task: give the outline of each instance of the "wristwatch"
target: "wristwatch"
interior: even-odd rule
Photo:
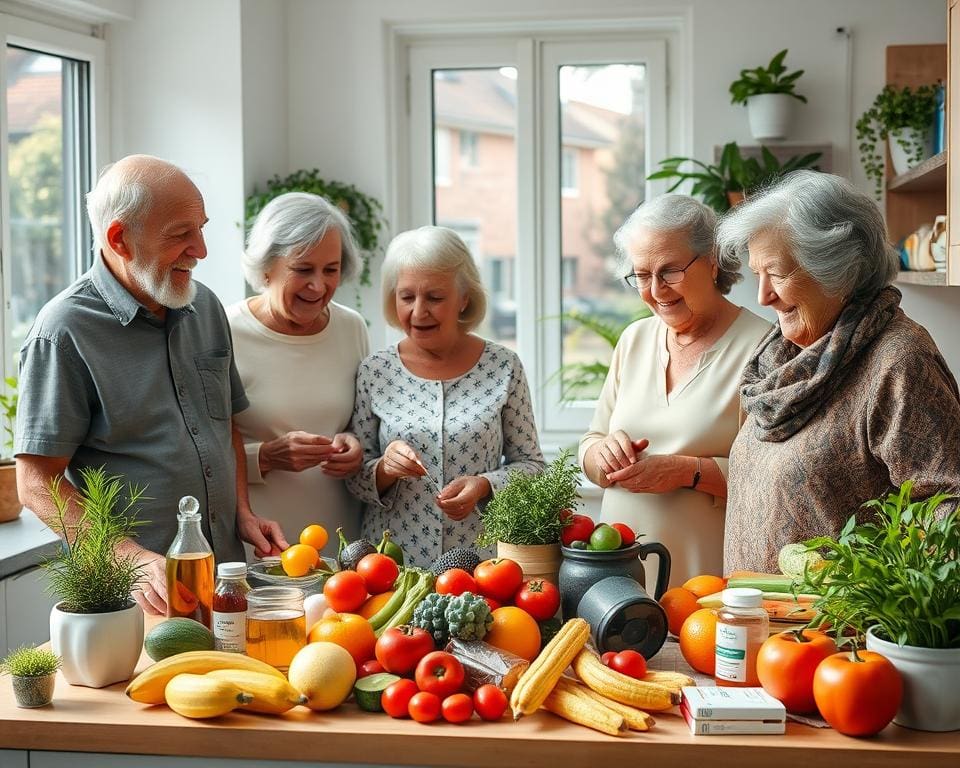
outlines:
[[[696,466],[696,470],[694,474],[692,484],[687,487],[690,489],[695,489],[699,483],[701,479],[701,472],[702,466],[701,461],[701,457],[697,456],[696,459],[697,464]]]

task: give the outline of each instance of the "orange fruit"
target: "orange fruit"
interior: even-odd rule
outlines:
[[[357,665],[373,658],[376,642],[376,637],[373,629],[368,621],[361,616],[355,614],[341,613],[321,619],[311,627],[308,636],[308,642],[330,642],[340,646],[347,650],[353,658]]]
[[[309,545],[301,544],[295,544],[283,551],[280,556],[282,568],[289,577],[299,577],[305,575],[319,563],[320,559],[318,551]]]
[[[712,675],[715,671],[716,632],[717,616],[713,609],[702,608],[690,615],[683,624],[679,636],[680,650],[687,663],[696,670],[702,673]]]
[[[686,618],[701,608],[697,601],[697,596],[685,588],[678,587],[667,590],[658,601],[667,615],[669,632],[678,636]]]
[[[319,552],[323,550],[329,539],[328,533],[324,527],[318,524],[312,524],[304,528],[299,537],[299,543],[311,546]]]
[[[709,575],[700,575],[691,578],[682,585],[683,588],[691,592],[699,598],[714,594],[722,591],[725,587],[725,580],[719,576]]]
[[[535,619],[525,611],[512,605],[495,609],[492,613],[493,624],[490,630],[483,640],[489,644],[531,661],[537,656],[540,650],[541,642],[539,627]]]
[[[393,590],[369,597],[358,611],[359,615],[367,619],[371,618],[375,614],[385,605],[394,594]]]

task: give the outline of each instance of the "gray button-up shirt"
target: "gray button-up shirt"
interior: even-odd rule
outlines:
[[[104,466],[109,475],[122,475],[127,483],[147,486],[138,517],[151,523],[138,531],[137,543],[153,551],[165,554],[176,533],[178,500],[187,494],[200,500],[204,534],[213,547],[217,562],[246,559],[236,528],[236,462],[231,440],[231,415],[249,406],[234,361],[229,327],[221,304],[209,289],[198,283],[195,301],[182,310],[167,310],[165,321],[150,313],[119,283],[99,257],[91,269],[42,308],[22,348],[15,453],[71,458],[66,474],[69,481],[78,485],[80,468]]]

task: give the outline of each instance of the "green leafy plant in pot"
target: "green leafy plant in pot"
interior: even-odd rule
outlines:
[[[766,67],[760,66],[750,69],[742,69],[739,78],[730,84],[731,103],[747,105],[748,117],[752,135],[759,140],[785,138],[790,124],[791,108],[794,99],[806,104],[807,98],[795,92],[796,81],[803,75],[804,70],[789,72],[783,62],[789,50],[785,49],[775,55]]]
[[[22,646],[12,651],[0,661],[0,672],[11,676],[15,698],[18,706],[24,708],[44,707],[52,701],[55,683],[56,672],[60,666],[60,658],[50,649]]]
[[[125,489],[121,477],[107,475],[103,468],[80,470],[81,484],[76,494],[68,494],[62,487],[62,476],[54,478],[48,491],[58,514],[49,526],[65,540],[60,553],[43,563],[49,579],[49,591],[60,600],[51,611],[51,647],[62,659],[64,678],[71,684],[100,687],[129,679],[139,658],[143,640],[144,614],[130,595],[144,574],[135,554],[122,553],[117,546],[136,535],[136,530],[147,522],[136,519],[134,508],[144,496],[144,489],[129,485]]]
[[[822,595],[815,605],[820,614],[817,624],[829,623],[838,634],[851,630],[859,637],[866,635],[866,647],[887,657],[900,671],[904,684],[903,702],[893,722],[913,728],[940,731],[960,729],[960,587],[960,525],[955,496],[938,494],[917,502],[911,498],[913,483],[907,480],[897,491],[863,505],[875,515],[861,524],[852,516],[837,537],[816,537],[804,543],[808,549],[822,551],[826,564],[817,572],[806,569],[800,590]]]
[[[509,473],[507,481],[493,496],[482,515],[482,530],[476,544],[481,547],[489,547],[496,543],[498,557],[505,557],[516,561],[523,567],[525,578],[542,577],[556,583],[561,559],[560,538],[567,511],[575,509],[579,500],[578,487],[581,474],[579,467],[571,461],[571,453],[565,450],[542,472],[533,475],[514,469]]]
[[[14,377],[5,377],[5,390],[0,393],[0,413],[6,438],[3,451],[0,455],[0,523],[16,519],[20,515],[22,507],[19,501],[16,483],[16,466],[13,458],[14,438],[18,401],[18,380]]]

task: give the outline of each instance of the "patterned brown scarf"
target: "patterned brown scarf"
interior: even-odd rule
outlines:
[[[899,310],[901,292],[889,285],[872,298],[852,302],[844,308],[832,329],[807,348],[801,348],[783,337],[779,324],[775,325],[761,342],[744,370],[741,382],[742,408],[753,417],[757,426],[757,437],[764,442],[780,442],[789,438],[802,428],[843,381],[858,357],[886,327]]]

